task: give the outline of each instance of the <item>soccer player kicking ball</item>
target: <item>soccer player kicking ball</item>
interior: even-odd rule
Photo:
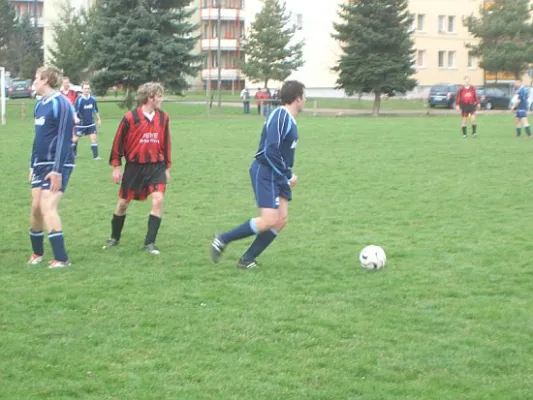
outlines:
[[[467,138],[467,119],[470,117],[472,129],[472,137],[476,138],[477,134],[476,111],[480,108],[480,104],[475,87],[470,84],[470,78],[465,76],[465,84],[459,88],[456,97],[456,110],[461,112],[462,122],[462,137]]]
[[[69,100],[57,90],[61,81],[61,73],[56,67],[40,67],[36,73],[34,83],[36,93],[42,97],[37,104],[34,111],[35,135],[31,160],[29,177],[32,189],[32,201],[30,237],[33,252],[27,264],[34,265],[41,263],[44,258],[44,237],[43,228],[47,228],[49,239],[55,259],[49,262],[48,268],[63,268],[71,265],[65,248],[61,222],[58,210],[58,205],[67,187],[74,164],[74,159],[71,148],[72,131],[74,126],[74,115]]]
[[[529,124],[527,116],[528,104],[528,91],[523,85],[521,80],[515,80],[515,88],[517,89],[516,96],[516,101],[512,108],[512,112],[516,112],[515,116],[516,116],[515,124],[516,130],[516,136],[519,137],[521,136],[521,130],[522,126],[523,126],[528,137],[531,137],[531,128]]]
[[[137,93],[139,102],[141,106],[125,114],[119,126],[115,136],[110,157],[110,163],[113,167],[112,180],[117,184],[121,185],[119,192],[119,200],[111,221],[112,228],[111,236],[104,245],[103,249],[118,246],[126,216],[126,212],[131,200],[144,200],[151,194],[151,209],[148,220],[148,229],[144,244],[144,250],[153,255],[159,255],[160,252],[155,243],[161,221],[165,188],[170,178],[169,171],[171,164],[171,139],[169,129],[169,117],[160,108],[163,98],[164,87],[158,83],[150,82],[140,86]],[[121,160],[123,156],[127,162],[122,174],[121,167]]]
[[[255,240],[240,259],[237,266],[243,269],[251,269],[257,267],[256,258],[270,245],[287,223],[289,202],[292,196],[291,191],[297,184],[297,176],[292,173],[291,169],[294,163],[294,158],[298,140],[298,132],[295,118],[298,113],[302,111],[306,100],[304,92],[305,87],[302,83],[295,81],[286,81],[282,87],[280,95],[282,106],[273,111],[263,126],[258,150],[249,170],[252,186],[260,216],[251,219],[231,230],[220,234],[216,234],[211,245],[211,257],[213,262],[218,263],[224,250],[231,242],[251,236],[256,235]]]

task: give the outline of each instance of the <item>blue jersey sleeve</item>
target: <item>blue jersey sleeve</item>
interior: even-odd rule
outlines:
[[[93,111],[94,113],[98,114],[99,112],[97,103],[95,98],[94,97],[92,98],[94,106]]]
[[[283,158],[280,148],[283,140],[290,126],[291,118],[289,114],[285,109],[278,108],[267,122],[267,132],[264,151],[265,158],[270,166],[277,175],[283,176],[289,181],[292,177],[292,172]]]
[[[74,112],[78,117],[79,119],[81,116],[80,110],[81,100],[81,96],[77,98],[74,105]]]
[[[32,151],[30,159],[30,169],[33,169],[34,164],[37,157],[35,139],[32,146]],[[34,121],[36,117],[36,113],[37,107],[38,107],[40,102],[37,102],[34,108]]]
[[[58,113],[57,112],[58,130],[55,157],[53,169],[54,173],[61,173],[63,167],[67,158],[72,151],[71,144],[74,125],[74,115],[72,111],[72,107],[68,101],[68,100],[60,98],[52,101],[57,101]]]

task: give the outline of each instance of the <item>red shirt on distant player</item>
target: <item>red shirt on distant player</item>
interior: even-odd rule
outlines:
[[[456,98],[456,103],[458,106],[465,105],[475,105],[479,104],[479,100],[477,96],[476,89],[472,86],[461,86],[457,93]]]
[[[120,166],[122,157],[124,157],[128,163],[135,163],[142,164],[164,162],[167,169],[171,167],[171,140],[169,130],[169,122],[168,115],[162,111],[157,109],[154,114],[151,120],[143,114],[142,106],[127,113],[122,120],[117,130],[113,144],[110,159],[110,164],[115,167]]]

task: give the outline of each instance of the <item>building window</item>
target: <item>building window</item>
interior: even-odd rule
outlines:
[[[448,54],[448,68],[455,68],[456,64],[455,65],[456,53],[455,51],[449,51]]]
[[[448,33],[455,33],[455,16],[448,16]]]
[[[439,15],[438,18],[438,32],[440,33],[444,33],[446,30],[445,23],[446,21],[446,17],[442,15]]]
[[[425,50],[418,50],[417,53],[417,67],[421,68],[425,67]]]
[[[303,15],[301,13],[297,13],[299,14],[296,14],[296,28],[300,30],[302,29],[303,23]]]
[[[468,56],[468,65],[467,65],[469,69],[475,69],[477,66],[477,62],[476,57],[469,53]]]
[[[439,51],[438,54],[438,66],[441,68],[445,67],[445,63],[446,53],[445,51]]]
[[[422,32],[424,31],[424,23],[425,15],[423,14],[418,14],[417,17],[417,31]]]

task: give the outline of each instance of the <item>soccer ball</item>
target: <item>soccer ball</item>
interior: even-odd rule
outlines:
[[[386,262],[386,255],[384,250],[380,246],[374,245],[369,245],[362,249],[359,256],[359,260],[361,265],[364,269],[371,270],[377,270],[381,269],[385,266]]]

